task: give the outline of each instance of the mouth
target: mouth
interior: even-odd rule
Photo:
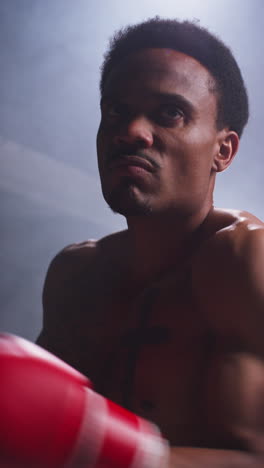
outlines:
[[[121,155],[113,159],[109,162],[107,166],[109,170],[112,170],[118,168],[128,168],[136,167],[141,168],[148,172],[154,172],[155,168],[155,166],[152,161],[151,161],[145,157],[134,155]]]

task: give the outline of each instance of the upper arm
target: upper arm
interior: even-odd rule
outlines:
[[[209,244],[198,256],[194,270],[194,293],[200,308],[203,312],[210,327],[217,333],[223,336],[231,336],[246,349],[255,354],[264,357],[264,228],[249,230],[236,238],[235,232],[220,233]]]
[[[211,446],[228,449],[242,450],[258,454],[264,455],[264,363],[262,359],[249,353],[237,352],[219,352],[212,356],[208,373],[204,397],[205,416],[207,420],[208,435],[211,440]]]
[[[48,269],[44,283],[42,299],[43,305],[43,328],[37,340],[37,343],[60,357],[65,358],[69,351],[71,344],[73,332],[71,324],[75,317],[78,305],[76,302],[80,281],[84,268],[88,271],[87,266],[89,265],[93,249],[95,243],[90,241],[84,243],[71,245],[62,250],[51,262]]]
[[[264,231],[262,228],[244,232],[236,238],[234,232],[228,233],[226,238],[223,233],[217,238],[212,241],[200,262],[194,274],[195,293],[200,307],[215,338],[214,348],[211,356],[205,393],[205,401],[206,415],[211,436],[221,441],[223,448],[239,448],[264,454]]]
[[[43,312],[43,326],[41,332],[36,341],[39,345],[52,352],[55,352],[61,334],[59,329],[62,325],[61,322],[64,318],[65,302],[65,295],[66,291],[64,292],[65,283],[67,283],[68,257],[68,246],[54,257],[49,266],[47,272],[44,284],[42,296]]]

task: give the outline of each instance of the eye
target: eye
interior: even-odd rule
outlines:
[[[104,117],[112,121],[112,120],[116,120],[123,116],[125,112],[124,106],[122,104],[113,102],[111,103],[107,103],[107,104],[103,106],[102,110]]]
[[[177,120],[183,117],[184,115],[182,110],[175,104],[168,104],[164,105],[160,108],[159,113],[161,119],[165,119],[173,121]]]
[[[110,106],[109,106],[107,110],[107,115],[110,117],[119,117],[119,116],[121,112],[120,106],[114,104]]]

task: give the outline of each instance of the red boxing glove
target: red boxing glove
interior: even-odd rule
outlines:
[[[157,427],[92,391],[88,379],[65,363],[40,347],[20,338],[5,334],[0,334],[0,365],[1,373],[0,396],[0,468],[159,468],[166,465],[169,451],[167,442],[163,440]]]

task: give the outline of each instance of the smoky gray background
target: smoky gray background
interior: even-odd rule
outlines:
[[[0,236],[1,247],[0,310],[0,329],[34,340],[40,331],[42,320],[41,293],[46,270],[53,256],[67,244],[103,236],[126,226],[122,217],[111,212],[102,199],[97,171],[95,140],[99,119],[99,70],[109,37],[120,27],[158,15],[168,18],[199,19],[202,24],[221,37],[232,49],[241,68],[249,93],[251,118],[241,142],[239,153],[230,169],[218,176],[215,195],[215,204],[222,207],[245,209],[264,219],[262,188],[263,156],[262,144],[263,126],[263,46],[264,0],[207,0],[179,2],[175,0],[136,0],[129,2],[122,0],[0,0],[0,207],[1,213]]]

